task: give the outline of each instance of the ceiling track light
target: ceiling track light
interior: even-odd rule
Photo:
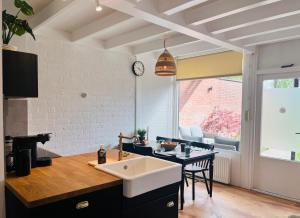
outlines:
[[[100,0],[95,0],[96,2],[96,10],[97,12],[101,12],[103,9],[101,5],[100,4]]]

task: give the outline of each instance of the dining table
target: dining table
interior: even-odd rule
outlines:
[[[218,152],[211,150],[207,150],[197,147],[191,147],[191,151],[189,155],[185,155],[187,154],[185,152],[181,152],[180,146],[177,146],[174,150],[168,151],[161,150],[161,149],[157,143],[149,143],[149,144],[145,146],[150,146],[154,149],[154,154],[158,157],[166,160],[173,161],[182,165],[182,175],[180,183],[180,209],[183,210],[184,206],[184,200],[185,178],[185,167],[190,164],[194,164],[201,161],[206,160],[210,161],[209,162],[209,196],[212,197],[213,187],[213,180],[214,162],[215,156]]]

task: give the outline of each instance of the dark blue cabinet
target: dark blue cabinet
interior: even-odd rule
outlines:
[[[72,197],[71,198],[72,194],[70,194],[70,198],[52,203],[31,208],[26,207],[9,189],[6,189],[6,212],[7,218],[120,218],[122,209],[122,185],[117,186],[113,187],[78,196]]]
[[[21,98],[38,97],[38,56],[34,54],[27,53],[7,50],[3,50],[3,93],[5,97],[10,98]]]

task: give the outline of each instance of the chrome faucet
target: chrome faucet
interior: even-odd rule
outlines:
[[[123,159],[124,154],[123,153],[123,144],[122,139],[126,139],[133,140],[134,138],[134,142],[138,142],[138,137],[134,135],[135,136],[130,137],[124,136],[121,132],[119,136],[118,135],[119,139],[119,159],[118,159],[119,161]]]

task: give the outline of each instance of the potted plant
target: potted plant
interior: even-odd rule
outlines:
[[[33,9],[26,1],[22,0],[14,0],[14,4],[18,11],[15,15],[8,14],[6,10],[3,10],[2,15],[2,31],[3,49],[12,50],[17,50],[17,47],[10,45],[9,44],[14,35],[22,36],[26,33],[29,33],[35,40],[35,37],[31,28],[29,25],[27,20],[20,19],[19,17],[20,13],[21,13],[26,16],[30,16],[34,15],[34,13]]]
[[[137,132],[140,143],[144,144],[145,140],[145,136],[147,132],[147,130],[145,129],[138,129]]]

